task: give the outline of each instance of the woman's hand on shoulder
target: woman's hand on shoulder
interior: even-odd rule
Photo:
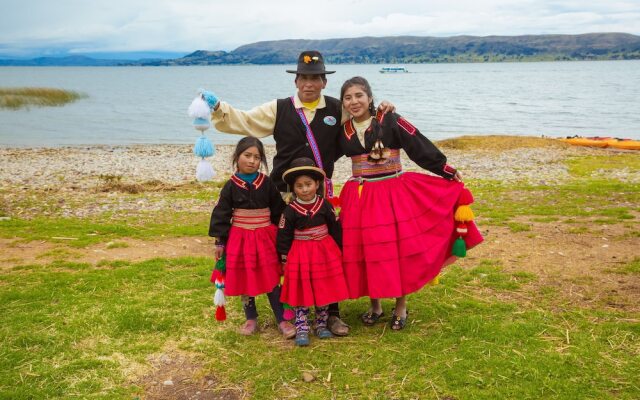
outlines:
[[[458,182],[462,182],[462,176],[460,172],[458,171],[456,171],[455,176],[454,174],[453,180]]]

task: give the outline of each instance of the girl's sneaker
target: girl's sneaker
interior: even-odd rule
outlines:
[[[317,328],[316,329],[316,336],[321,339],[325,339],[333,337],[333,335],[330,330],[325,327],[319,327]]]
[[[308,346],[310,343],[309,336],[308,332],[304,331],[301,331],[296,333],[295,338],[295,342],[296,346]]]

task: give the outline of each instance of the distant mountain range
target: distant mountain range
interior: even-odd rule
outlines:
[[[199,50],[180,58],[160,58],[135,60],[115,60],[95,59],[83,56],[55,58],[45,57],[28,60],[0,60],[0,65],[76,65],[80,66],[91,65],[179,66],[200,65],[267,64],[296,64],[299,52],[306,49],[314,49],[323,53],[326,62],[330,64],[355,63],[445,63],[468,62],[536,61],[591,60],[609,60],[640,59],[640,36],[623,33],[589,33],[576,35],[549,35],[493,36],[479,37],[473,36],[435,37],[401,36],[395,37],[369,37],[319,40],[307,40],[301,39],[258,42],[242,46],[230,52]]]

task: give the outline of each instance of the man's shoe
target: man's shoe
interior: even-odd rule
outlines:
[[[331,332],[332,333],[337,336],[346,336],[349,334],[350,326],[345,323],[337,316],[329,316],[327,324],[328,327]]]

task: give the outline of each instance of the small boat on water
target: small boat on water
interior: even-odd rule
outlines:
[[[640,150],[640,140],[625,139],[610,137],[585,137],[573,136],[575,137],[560,138],[559,140],[572,145],[603,148],[612,148],[630,150]]]
[[[409,71],[404,67],[383,67],[378,71],[381,73],[408,73]]]

